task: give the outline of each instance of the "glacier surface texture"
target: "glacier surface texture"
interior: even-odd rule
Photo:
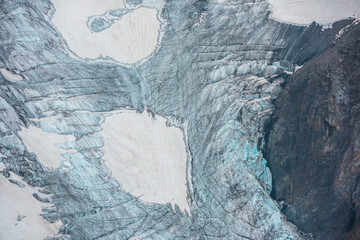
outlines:
[[[99,1],[95,0],[0,0],[0,234],[0,239],[168,239],[311,239],[317,236],[305,228],[298,228],[296,220],[289,220],[283,209],[282,200],[273,197],[273,177],[265,152],[271,119],[276,110],[275,102],[298,68],[318,56],[333,44],[341,29],[354,26],[353,19],[347,19],[325,26],[315,23],[293,24],[273,18],[270,2],[263,0],[116,0]]]

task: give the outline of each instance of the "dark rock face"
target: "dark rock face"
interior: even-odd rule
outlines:
[[[268,129],[266,152],[265,157],[268,161],[273,175],[273,198],[284,203],[282,209],[288,219],[305,232],[313,233],[315,239],[360,239],[360,125],[360,24],[353,26],[328,49],[324,53],[308,62],[289,79],[285,88],[278,98],[276,105],[277,110]]]

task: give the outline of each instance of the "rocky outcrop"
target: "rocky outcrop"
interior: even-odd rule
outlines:
[[[284,204],[282,210],[286,214],[287,218],[303,231],[312,233],[315,239],[360,239],[360,93],[360,24],[353,24],[344,35],[334,42],[332,46],[319,56],[308,62],[291,77],[287,79],[286,86],[276,102],[276,111],[268,128],[266,151],[265,155],[273,175],[273,186],[272,197]]]

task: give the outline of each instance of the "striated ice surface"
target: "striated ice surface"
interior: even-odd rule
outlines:
[[[116,10],[111,10],[101,15],[97,15],[91,16],[88,18],[87,25],[91,30],[95,32],[99,32],[103,31],[108,28],[113,24],[115,20],[121,20],[122,17],[127,14],[133,11],[131,10],[133,9],[120,9]]]
[[[270,18],[269,3],[264,0],[216,1],[183,0],[162,2],[149,0],[137,1],[125,1],[126,8],[121,1],[76,1],[21,0],[1,2],[0,14],[1,22],[0,68],[25,77],[23,81],[12,81],[0,74],[0,148],[3,178],[18,174],[29,186],[39,187],[48,197],[36,197],[37,201],[46,201],[50,205],[42,210],[43,220],[50,223],[62,222],[58,229],[59,239],[304,239],[308,237],[285,219],[278,204],[269,196],[272,187],[271,174],[262,153],[265,134],[264,126],[274,110],[274,102],[282,88],[282,84],[294,67],[319,53],[324,47],[313,46],[305,41],[315,35],[319,40],[331,38],[330,30],[321,31],[321,27],[314,25],[307,27],[284,24]],[[148,109],[160,121],[161,128],[154,122],[145,127],[144,134],[153,134],[153,142],[146,136],[134,136],[134,145],[129,146],[130,140],[124,139],[119,148],[109,134],[123,139],[128,132],[140,134],[141,121],[135,126],[137,117]],[[165,188],[156,188],[162,200],[143,199],[130,188],[144,182],[144,186],[152,185],[154,180],[168,184]],[[106,23],[96,23],[99,31],[91,31],[86,23],[93,15],[103,19],[123,8],[134,9],[105,29]],[[127,163],[140,163],[149,155],[138,150],[145,146],[156,149],[159,155],[152,157],[143,169],[137,164],[131,170],[150,171],[136,176],[127,169]],[[164,163],[166,159],[163,154],[168,154],[168,161],[161,172],[172,169],[162,175],[155,174],[151,162]],[[112,126],[117,122],[121,124],[120,114],[114,112],[126,110],[132,111],[133,117],[118,127]],[[115,166],[113,155],[126,160],[124,165]],[[138,39],[154,48],[138,49]],[[176,131],[166,140],[158,137],[168,131]],[[137,11],[136,20],[120,24]],[[43,141],[43,149],[35,149],[34,143]],[[117,62],[138,64],[123,66]],[[57,149],[47,155],[45,149]],[[176,199],[170,199],[168,188],[172,188],[171,195]],[[132,157],[126,150],[134,148]],[[0,213],[2,219],[7,217]]]

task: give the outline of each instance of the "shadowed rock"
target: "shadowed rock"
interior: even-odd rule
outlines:
[[[291,77],[287,80],[287,84],[276,103],[277,110],[274,115],[269,131],[265,157],[268,161],[273,175],[273,190],[272,195],[276,200],[285,202],[283,210],[289,220],[297,225],[301,230],[313,233],[316,239],[360,239],[360,204],[359,200],[360,150],[360,24],[350,27],[348,31],[321,55],[307,63]]]

